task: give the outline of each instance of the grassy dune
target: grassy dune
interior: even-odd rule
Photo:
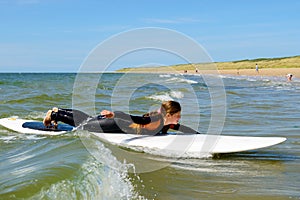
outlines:
[[[256,59],[252,60],[245,60],[229,62],[221,62],[217,63],[218,68],[219,70],[234,69],[255,69],[255,67],[256,63],[257,63],[260,69],[265,68],[299,68],[300,66],[300,56],[296,56],[292,57],[272,58],[267,59],[267,58]]]
[[[182,72],[186,70],[189,71],[195,71],[196,67],[199,71],[202,70],[213,70],[217,68],[219,70],[230,70],[251,69],[255,69],[255,65],[258,63],[259,69],[280,68],[300,68],[300,56],[294,56],[292,57],[270,58],[262,58],[250,60],[243,60],[228,62],[219,62],[207,64],[185,64],[169,66],[153,67],[130,68],[124,68],[117,71],[120,72],[149,72],[156,73],[161,72],[159,73],[167,72],[169,73],[173,71]]]

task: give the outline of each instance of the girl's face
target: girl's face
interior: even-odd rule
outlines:
[[[172,115],[168,114],[165,116],[165,120],[164,125],[174,124],[178,124],[179,121],[181,117],[181,113],[180,111]]]

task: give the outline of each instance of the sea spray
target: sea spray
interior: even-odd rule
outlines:
[[[111,153],[101,142],[97,141],[93,142],[89,141],[89,144],[93,143],[89,150],[93,149],[94,152],[93,155],[98,157],[96,158],[91,155],[87,161],[81,167],[73,178],[67,180],[63,180],[48,187],[43,188],[41,192],[33,197],[33,199],[109,199],[107,200],[116,199],[145,199],[139,195],[134,191],[134,187],[131,182],[128,176],[128,167],[133,167],[133,166],[117,161],[115,157]],[[100,153],[94,154],[96,151]]]

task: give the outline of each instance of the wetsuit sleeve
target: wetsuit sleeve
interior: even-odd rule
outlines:
[[[168,127],[171,129],[179,131],[183,133],[188,133],[197,134],[201,134],[201,133],[189,127],[183,125],[177,124],[172,124]]]
[[[161,116],[160,115],[156,116],[147,117],[139,116],[130,115],[120,111],[115,111],[114,113],[114,117],[117,118],[128,120],[132,121],[134,123],[143,125],[148,124],[152,122],[153,122],[157,121],[161,119]]]

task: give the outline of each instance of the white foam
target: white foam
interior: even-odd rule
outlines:
[[[110,150],[101,143],[97,141],[91,143],[93,147],[92,153],[94,157],[91,156],[81,167],[73,178],[69,179],[65,179],[59,182],[53,184],[46,188],[43,188],[40,193],[34,196],[34,199],[42,199],[46,198],[53,199],[146,199],[134,191],[134,187],[129,179],[127,165],[118,161],[112,154]]]
[[[195,84],[199,82],[193,80],[181,78],[176,77],[172,77],[174,78],[171,78],[165,81],[167,81],[167,82],[182,83]]]
[[[172,76],[169,74],[162,74],[158,76],[162,78],[164,77],[168,78]]]
[[[182,92],[178,91],[170,91],[172,92],[168,92],[161,94],[155,94],[148,97],[147,98],[158,101],[165,101],[174,100],[174,98],[177,99],[181,99],[185,96],[184,95]]]
[[[158,101],[166,101],[173,100],[175,99],[171,98],[169,94],[163,94],[159,95],[152,95],[147,98]]]
[[[182,92],[178,91],[171,91],[170,94],[170,96],[175,98],[180,99],[184,97],[184,94]]]

